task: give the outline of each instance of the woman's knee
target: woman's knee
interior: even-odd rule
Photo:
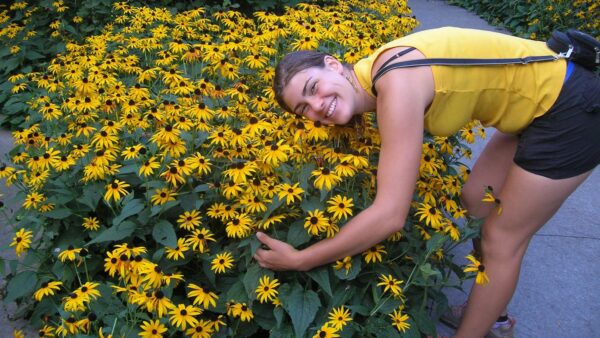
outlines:
[[[485,218],[489,214],[492,209],[492,206],[481,201],[484,198],[486,186],[474,186],[476,185],[471,183],[474,181],[467,181],[463,187],[461,193],[460,200],[462,205],[467,211],[469,215],[478,218]]]

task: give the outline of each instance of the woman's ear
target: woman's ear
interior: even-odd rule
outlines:
[[[343,69],[343,65],[342,64],[339,60],[334,57],[330,55],[325,55],[324,60],[325,67],[329,69],[337,72],[342,73]]]

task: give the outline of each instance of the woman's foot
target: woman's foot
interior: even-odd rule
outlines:
[[[513,318],[508,316],[504,316],[499,318],[492,328],[484,338],[514,338],[514,327],[517,321]],[[450,306],[448,311],[440,317],[440,321],[450,327],[457,329],[462,319],[467,304],[466,302],[462,304],[457,306]]]

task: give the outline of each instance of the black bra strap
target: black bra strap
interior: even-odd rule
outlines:
[[[493,59],[470,59],[448,58],[436,58],[412,60],[388,64],[391,60],[400,56],[399,53],[386,62],[378,71],[375,75],[372,81],[372,91],[376,96],[375,83],[379,78],[391,70],[401,68],[415,67],[436,65],[447,66],[476,66],[516,64],[527,64],[533,62],[554,61],[558,59],[558,57],[553,55],[541,56],[534,56],[519,58]]]
[[[385,67],[386,66],[391,62],[396,59],[407,54],[412,51],[416,49],[415,47],[410,47],[400,52],[389,58],[386,62],[381,65],[380,69]]]

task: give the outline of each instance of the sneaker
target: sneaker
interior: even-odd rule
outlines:
[[[495,323],[492,328],[484,338],[514,338],[514,328],[516,321],[511,316],[507,321],[502,323]]]
[[[495,323],[491,330],[486,334],[485,338],[514,338],[514,329],[516,322],[515,318],[509,317],[508,322],[499,323]],[[451,306],[449,311],[445,312],[440,318],[441,322],[452,328],[457,329],[461,321],[464,311],[466,308],[467,303],[465,302],[464,304],[456,306]]]

